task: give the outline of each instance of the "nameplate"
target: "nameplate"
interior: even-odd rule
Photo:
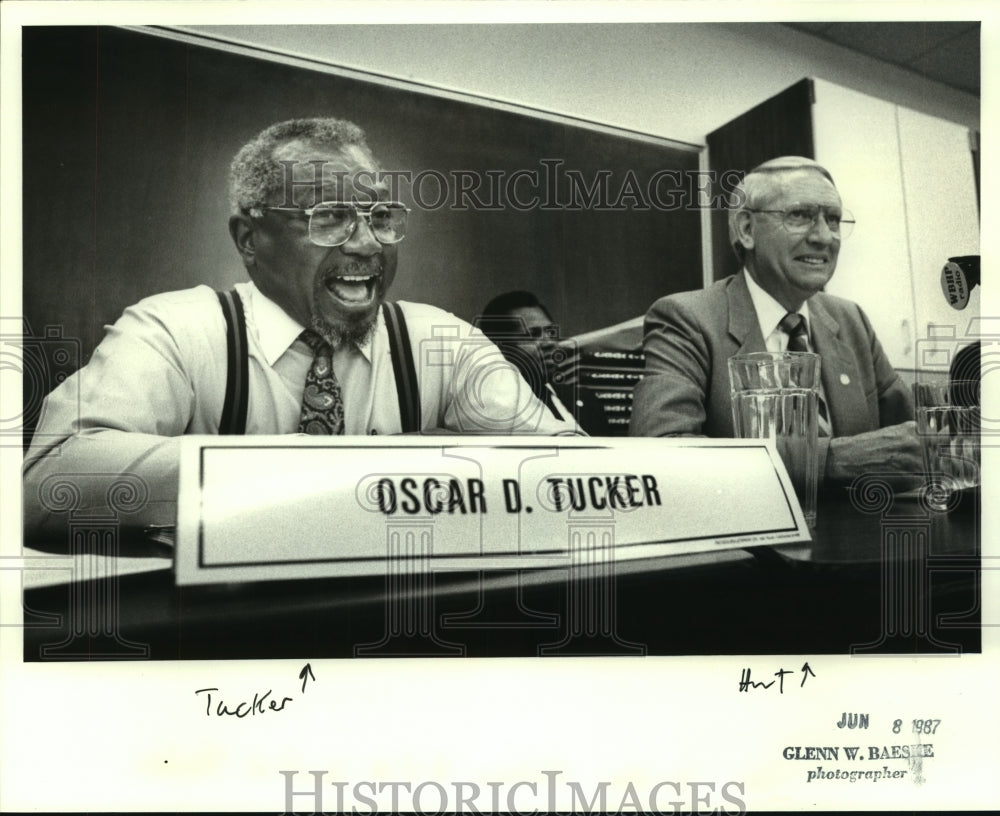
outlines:
[[[785,470],[773,447],[760,440],[594,439],[575,437],[516,437],[420,436],[326,438],[247,436],[243,437],[186,437],[182,444],[175,565],[178,584],[394,574],[400,570],[421,571],[568,567],[582,557],[591,562],[665,557],[670,555],[807,541],[810,537]]]

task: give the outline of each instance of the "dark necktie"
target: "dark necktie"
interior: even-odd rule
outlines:
[[[339,435],[344,433],[344,410],[342,392],[332,366],[332,350],[330,344],[324,340],[314,331],[306,330],[299,336],[312,350],[314,354],[313,362],[306,376],[298,430],[302,433],[318,435]]]
[[[779,324],[779,328],[789,336],[787,350],[795,352],[804,352],[811,351],[805,318],[801,314],[789,312],[783,317]],[[819,436],[832,436],[828,412],[821,387],[817,394]]]

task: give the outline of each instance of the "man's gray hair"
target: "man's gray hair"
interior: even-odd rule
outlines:
[[[229,201],[233,214],[239,214],[268,204],[272,194],[282,189],[284,182],[284,167],[274,160],[274,151],[283,144],[298,139],[339,148],[357,145],[369,151],[364,131],[350,121],[334,118],[300,118],[277,123],[268,127],[240,149],[230,166]]]
[[[776,177],[781,174],[801,170],[812,170],[819,173],[835,185],[832,175],[822,165],[811,159],[798,156],[782,156],[765,162],[747,172],[744,178],[733,191],[730,198],[728,218],[728,226],[730,243],[741,265],[745,264],[746,251],[738,239],[737,223],[740,212],[762,208],[776,191]]]

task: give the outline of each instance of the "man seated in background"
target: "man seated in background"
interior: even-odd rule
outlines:
[[[553,416],[560,420],[575,420],[582,430],[593,436],[609,435],[610,431],[603,409],[579,383],[578,358],[574,348],[559,343],[560,333],[548,310],[533,293],[526,291],[512,291],[494,297],[482,310],[476,324],[500,349],[508,361],[518,369],[537,397],[546,405]]]
[[[733,354],[761,351],[810,350],[821,356],[821,437],[818,443],[820,483],[848,483],[863,473],[897,473],[900,486],[915,484],[912,475],[922,471],[921,450],[914,426],[911,394],[887,359],[866,316],[856,304],[822,292],[835,271],[841,242],[853,225],[828,171],[811,159],[781,156],[752,169],[733,193],[729,215],[729,237],[743,270],[703,290],[667,296],[654,303],[644,319],[646,374],[635,390],[630,433],[637,436],[701,435],[726,438],[734,435],[727,361]]]
[[[229,231],[251,281],[236,285],[230,312],[236,322],[245,315],[246,341],[227,329],[224,302],[207,286],[156,295],[130,307],[107,333],[87,364],[47,397],[23,471],[26,534],[59,527],[39,491],[48,476],[68,473],[83,508],[104,506],[107,474],[132,474],[144,480],[150,493],[147,505],[127,521],[140,526],[175,522],[180,441],[183,434],[254,433],[382,434],[441,429],[459,433],[540,434],[574,433],[572,418],[555,418],[511,367],[492,366],[500,355],[495,346],[474,335],[471,325],[433,306],[398,303],[415,370],[415,427],[406,427],[382,304],[397,272],[397,245],[406,234],[407,208],[391,200],[363,131],[348,121],[330,118],[290,120],[270,126],[240,150],[231,165]],[[245,412],[231,428],[232,406],[243,393]],[[241,364],[246,379],[233,388],[233,363]]]

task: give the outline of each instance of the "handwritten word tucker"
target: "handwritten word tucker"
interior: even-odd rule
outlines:
[[[273,689],[254,693],[251,701],[245,699],[233,704],[232,700],[226,701],[222,696],[218,687],[198,688],[194,693],[199,696],[204,695],[206,716],[246,718],[284,710],[286,705],[295,698],[283,695],[280,699],[272,697]],[[315,680],[311,665],[307,663],[297,676],[302,682],[302,693],[304,694],[308,681]]]

